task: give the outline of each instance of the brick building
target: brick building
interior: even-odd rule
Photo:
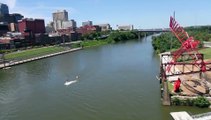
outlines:
[[[18,22],[19,31],[22,33],[29,33],[34,34],[41,33],[45,33],[45,23],[43,19],[29,19],[25,18],[27,19],[23,19],[19,21]]]
[[[94,26],[86,25],[87,26],[83,26],[77,29],[77,32],[83,34],[81,35],[88,34],[95,32],[100,32],[101,30],[101,28],[99,26],[95,25]]]

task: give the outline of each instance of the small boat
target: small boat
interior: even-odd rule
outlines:
[[[74,83],[78,81],[76,80],[72,81],[66,81],[64,84],[64,85],[69,86],[69,85]]]
[[[76,79],[72,81],[67,80],[64,84],[64,85],[69,86],[69,85],[74,83],[78,81],[76,80],[80,77],[76,76]]]

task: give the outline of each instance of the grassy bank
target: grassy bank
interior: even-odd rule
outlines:
[[[199,50],[199,52],[204,54],[204,58],[207,59],[211,59],[211,48],[207,48]]]
[[[77,48],[82,46],[84,48],[90,47],[103,45],[111,43],[122,42],[120,41],[125,41],[138,38],[136,32],[130,31],[121,32],[117,31],[113,31],[111,34],[110,32],[105,34],[101,33],[93,33],[86,35],[85,35],[81,38],[84,38],[82,42],[81,43],[77,43],[77,42],[72,44],[68,46],[64,45],[63,47],[56,46],[37,48],[32,49],[17,51],[19,52],[14,51],[16,52],[11,51],[11,53],[5,54],[5,59],[9,61],[12,60],[22,60],[35,57],[41,56],[49,54],[58,52],[63,51],[67,48]],[[102,38],[102,35],[107,36],[104,38]],[[98,40],[99,39],[101,40]]]
[[[55,46],[50,46],[52,47],[48,47],[36,48],[27,50],[19,51],[7,54],[5,54],[5,59],[8,60],[21,60],[30,58],[35,57],[36,57],[49,54],[58,52],[63,51],[64,51],[64,48],[63,47]]]
[[[12,60],[22,60],[31,58],[45,55],[55,53],[60,52],[65,50],[65,47],[59,46],[49,46],[51,47],[46,47],[36,48],[25,50],[20,50],[18,51],[5,54],[5,60],[11,61]],[[72,48],[76,48],[81,47],[81,44],[84,48],[96,46],[103,45],[110,43],[109,40],[86,40],[88,41],[83,41],[83,42],[79,44],[77,43],[72,44],[71,47]]]
[[[103,45],[111,43],[109,40],[85,40],[87,41],[83,41],[82,44],[83,48],[91,47],[96,46]]]

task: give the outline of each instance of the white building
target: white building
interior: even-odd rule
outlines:
[[[55,30],[62,29],[62,22],[64,21],[58,20],[56,22],[55,20],[53,26],[54,24],[54,28]]]
[[[130,31],[134,29],[133,26],[134,25],[120,25],[122,26],[117,25],[119,31],[120,30]]]
[[[62,23],[62,27],[63,29],[72,28],[76,28],[77,26],[76,25],[76,21],[72,20],[68,21],[63,21]]]
[[[64,29],[63,28],[62,26],[64,25],[62,25],[64,21],[68,21],[68,12],[66,10],[58,11],[60,10],[57,11],[52,14],[53,16],[54,29],[56,30],[60,29]]]
[[[101,31],[108,31],[112,30],[112,29],[110,25],[111,24],[101,24],[97,25],[101,28]]]

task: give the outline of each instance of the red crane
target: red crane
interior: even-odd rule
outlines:
[[[206,65],[204,61],[202,61],[198,61],[198,57],[200,57],[196,55],[200,53],[198,52],[197,48],[199,44],[201,42],[197,40],[196,41],[193,37],[189,37],[188,33],[186,32],[182,26],[180,26],[178,22],[172,17],[170,17],[170,22],[169,26],[171,31],[177,38],[181,43],[181,47],[177,50],[173,52],[173,56],[170,62],[170,63],[175,64],[180,56],[185,53],[188,53],[195,54],[193,57],[193,55],[191,56],[193,61],[193,64],[196,63],[194,64],[201,68],[201,69],[204,73],[206,70]],[[167,72],[170,72],[171,68],[172,65],[168,65],[167,68]],[[200,62],[200,66],[199,63],[199,62]]]

